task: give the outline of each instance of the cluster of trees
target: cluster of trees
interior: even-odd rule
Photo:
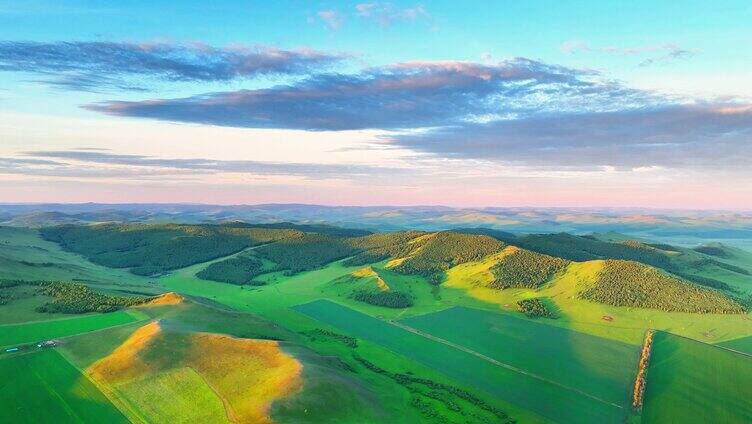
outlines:
[[[584,261],[598,259],[618,259],[635,261],[666,269],[672,268],[671,258],[663,252],[638,242],[629,241],[621,243],[614,243],[599,240],[593,237],[578,236],[564,233],[556,234],[537,234],[521,237],[516,240],[515,244],[526,249],[545,254],[574,261]]]
[[[256,254],[275,263],[289,274],[315,269],[334,261],[354,255],[358,251],[348,243],[348,239],[344,238],[319,234],[306,234],[300,237],[281,240],[261,247],[255,250]]]
[[[672,245],[660,243],[644,243],[648,246],[661,250],[668,252],[676,253],[680,253],[680,250],[676,247]]]
[[[307,331],[300,333],[310,337],[314,340],[318,337],[323,337],[336,340],[341,343],[351,348],[356,348],[358,345],[357,339],[353,337],[338,333],[328,330],[317,328],[313,330]]]
[[[99,293],[92,290],[87,286],[80,283],[58,282],[38,282],[40,292],[48,296],[52,297],[52,301],[38,307],[37,312],[76,314],[95,312],[103,313],[112,312],[127,307],[138,305],[150,301],[154,297],[140,296],[116,296]]]
[[[429,402],[422,400],[417,396],[434,399],[443,403],[448,410],[462,414],[461,406],[451,399],[452,395],[489,413],[495,417],[495,422],[502,424],[512,424],[517,422],[505,412],[463,389],[424,378],[418,377],[408,373],[392,373],[376,365],[357,354],[353,352],[353,358],[367,369],[375,373],[388,377],[404,387],[419,400],[411,403],[423,413],[435,417],[436,409],[431,407]],[[421,408],[427,408],[426,412]]]
[[[264,268],[263,261],[253,256],[246,255],[231,258],[218,262],[213,263],[203,270],[197,273],[196,276],[202,279],[240,285],[261,285],[253,279],[257,276],[270,271]]]
[[[133,273],[140,275],[153,275],[232,254],[245,248],[292,237],[300,237],[304,234],[294,229],[263,228],[241,225],[192,225],[170,224],[102,224],[89,226],[65,225],[40,229],[45,239],[58,243],[65,249],[85,256],[93,262],[115,268],[130,268]]]
[[[567,260],[546,255],[539,254],[522,249],[519,249],[503,258],[491,268],[494,279],[488,286],[495,289],[518,288],[523,288],[536,289],[543,285],[555,274],[568,266],[570,262]]]
[[[703,286],[710,287],[715,289],[728,291],[731,292],[736,292],[737,290],[733,287],[726,283],[719,280],[708,277],[691,274],[686,273],[677,271],[672,271],[673,274],[681,278]]]
[[[624,306],[654,309],[670,312],[741,314],[746,310],[741,304],[723,293],[710,289],[698,287],[684,280],[666,274],[652,267],[632,261],[607,260],[598,274],[595,284],[578,295],[584,299],[615,306]]]
[[[707,267],[715,267],[723,269],[732,272],[744,275],[750,275],[750,271],[746,269],[730,264],[717,260],[709,258],[705,258],[693,261],[689,265],[693,268],[699,269]]]
[[[725,258],[731,256],[727,250],[720,246],[708,245],[699,246],[694,248],[695,251],[712,256],[715,256]]]
[[[358,301],[364,302],[372,305],[393,308],[406,308],[414,305],[414,301],[411,295],[401,292],[392,290],[386,291],[376,291],[358,290],[352,294],[352,298]]]
[[[548,318],[556,318],[555,314],[549,309],[543,301],[537,298],[531,299],[525,299],[517,302],[518,309],[527,316],[531,318],[537,318],[541,317]]]
[[[408,257],[394,269],[405,274],[421,275],[429,278],[433,283],[441,283],[440,275],[450,268],[463,263],[479,260],[503,249],[506,245],[497,239],[483,235],[466,234],[449,231],[444,231],[425,237],[418,246],[415,254]]]
[[[417,246],[412,243],[415,239],[427,233],[416,231],[402,231],[400,232],[384,233],[376,234],[350,239],[349,244],[361,252],[345,261],[345,265],[350,266],[355,266],[364,265],[381,261],[389,258],[400,257],[404,257],[410,254]]]
[[[649,329],[645,336],[638,365],[638,372],[636,376],[633,391],[633,407],[638,409],[642,407],[644,399],[644,394],[646,383],[646,374],[652,350],[652,346],[655,332]]]

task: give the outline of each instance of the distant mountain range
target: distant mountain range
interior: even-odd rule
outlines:
[[[108,204],[87,203],[83,204],[0,204],[0,225],[31,227],[38,227],[70,223],[127,222],[154,222],[211,223],[231,221],[242,221],[258,223],[289,222],[310,224],[327,223],[346,227],[382,231],[408,229],[434,230],[462,228],[484,228],[523,233],[542,233],[561,232],[582,233],[615,231],[633,234],[643,234],[658,238],[752,239],[752,211],[712,211],[588,208],[547,208],[519,207],[457,208],[438,206],[399,207],[395,206],[329,206],[294,204],[228,205],[189,204]]]

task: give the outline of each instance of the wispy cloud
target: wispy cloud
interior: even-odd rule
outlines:
[[[337,30],[341,28],[344,22],[344,18],[341,13],[337,11],[332,9],[317,11],[317,16],[321,19],[328,28],[333,30]]]
[[[594,46],[582,41],[565,41],[560,47],[562,52],[571,54],[582,53],[602,53],[618,55],[642,57],[643,59],[639,62],[638,66],[642,67],[651,65],[668,63],[676,60],[690,58],[697,53],[672,43],[668,43],[631,47],[607,46]]]
[[[222,160],[199,158],[161,158],[141,155],[117,154],[95,149],[81,148],[66,150],[20,152],[20,158],[0,158],[0,173],[73,177],[85,177],[98,176],[107,177],[130,176],[207,174],[234,173],[262,176],[292,176],[310,179],[348,179],[400,174],[406,170],[382,166],[377,167],[358,164],[333,164],[268,162],[244,160]]]
[[[319,70],[343,59],[342,55],[330,54],[306,49],[284,50],[261,46],[251,47],[241,45],[222,48],[196,43],[188,44],[96,42],[59,42],[51,43],[24,41],[0,41],[0,71],[24,72],[42,76],[45,82],[70,89],[85,90],[112,89],[133,90],[142,89],[148,80],[217,82],[275,74],[307,74],[315,70]]]
[[[383,26],[388,26],[395,22],[404,21],[415,21],[428,18],[429,14],[422,5],[417,5],[413,7],[405,8],[396,8],[392,3],[376,2],[360,3],[355,6],[356,15],[360,17],[371,21]]]

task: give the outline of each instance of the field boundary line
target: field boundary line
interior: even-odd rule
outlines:
[[[664,333],[672,336],[677,337],[688,340],[693,342],[702,344],[707,346],[725,351],[752,359],[752,354],[740,351],[723,346],[711,343],[704,342],[699,340],[693,339],[689,337],[661,330],[655,330],[658,332]]]
[[[81,376],[91,382],[93,386],[99,390],[102,394],[123,416],[128,421],[134,422],[135,421],[141,424],[147,424],[148,422],[139,412],[136,408],[131,405],[127,399],[117,395],[117,389],[113,386],[100,382],[90,377],[88,373],[73,362],[64,352],[56,351],[63,359],[76,369],[78,370]]]
[[[579,394],[594,400],[624,410],[624,406],[605,400],[578,389],[574,388],[513,366],[490,357],[463,346],[419,330],[399,322],[390,320],[386,320],[385,322],[412,333],[475,356],[496,366],[539,380]]]
[[[88,334],[115,328],[118,328],[138,323],[142,323],[146,321],[152,320],[153,319],[148,317],[140,320],[135,320],[130,322],[116,325],[97,329],[79,333],[74,334],[60,337],[52,337],[52,339],[59,340],[65,340],[72,337],[76,337],[81,335]],[[0,348],[5,348],[9,346],[24,344],[34,343],[34,341],[29,342],[23,342],[0,346]]]

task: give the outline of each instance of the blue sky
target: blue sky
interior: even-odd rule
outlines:
[[[308,2],[126,2],[0,2],[0,105],[0,182],[0,196],[6,201],[197,201],[212,203],[298,202],[340,204],[448,204],[462,206],[542,205],[700,207],[752,208],[752,177],[745,164],[752,150],[752,77],[752,3],[741,1],[701,2],[453,2]]]

